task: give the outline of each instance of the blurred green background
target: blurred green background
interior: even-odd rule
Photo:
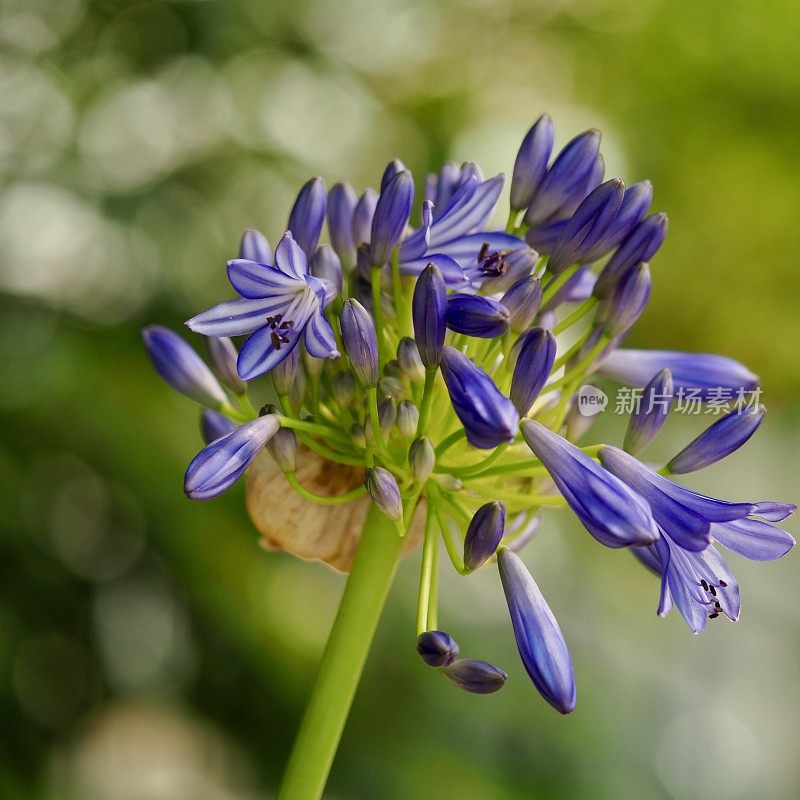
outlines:
[[[0,508],[0,797],[51,800],[254,800],[274,793],[343,582],[326,568],[262,552],[244,511],[241,486],[209,504],[190,504],[181,493],[182,470],[200,445],[196,411],[160,383],[143,356],[138,329],[153,320],[174,326],[228,293],[223,267],[245,226],[260,227],[273,241],[282,232],[293,194],[309,175],[373,186],[388,158],[400,156],[419,178],[446,158],[476,160],[487,174],[510,169],[520,137],[545,109],[556,119],[560,144],[590,125],[603,129],[609,175],[654,180],[655,206],[671,216],[670,238],[654,262],[655,298],[630,341],[640,345],[724,351],[762,374],[768,419],[753,443],[690,485],[731,498],[797,500],[800,321],[796,260],[800,247],[800,102],[800,20],[796,0],[697,2],[686,0],[557,0],[553,2],[346,0],[339,2],[125,2],[114,0],[0,0]],[[539,700],[518,661],[497,577],[491,566],[465,581],[444,570],[442,621],[468,654],[502,664],[511,674],[505,690],[490,698],[460,694],[420,663],[413,649],[416,556],[402,567],[328,785],[331,798],[565,798],[796,799],[800,788],[798,560],[796,554],[769,566],[729,558],[742,584],[744,612],[738,625],[716,624],[694,638],[679,617],[656,618],[657,584],[627,554],[602,549],[571,520],[553,514],[526,557],[566,634],[577,667],[578,710],[564,719]],[[704,420],[672,421],[654,455],[670,455],[698,430]]]

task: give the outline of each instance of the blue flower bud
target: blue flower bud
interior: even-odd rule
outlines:
[[[456,332],[479,338],[493,338],[502,334],[509,327],[510,317],[508,310],[499,302],[490,298],[479,295],[458,293],[450,295],[447,300],[445,320],[447,327]]]
[[[632,269],[622,278],[612,294],[606,296],[601,303],[597,315],[597,321],[605,326],[606,333],[612,339],[620,336],[628,331],[638,320],[644,311],[649,300],[652,287],[649,266],[645,263],[640,263]]]
[[[404,437],[409,439],[415,435],[419,420],[420,413],[418,407],[412,402],[404,399],[399,405],[397,411],[397,426],[400,432]]]
[[[353,213],[352,224],[352,238],[356,249],[363,244],[369,243],[370,239],[374,216],[378,200],[378,196],[373,189],[367,189],[358,200]]]
[[[211,409],[206,408],[201,411],[201,433],[204,441],[209,444],[231,432],[235,427],[234,423],[226,417]]]
[[[421,360],[426,368],[431,369],[438,367],[441,361],[446,330],[445,319],[447,307],[447,292],[445,282],[440,271],[433,264],[429,264],[417,279],[413,295],[412,310],[414,333]]]
[[[554,126],[551,118],[546,114],[541,116],[524,137],[515,161],[510,188],[510,206],[512,210],[518,211],[528,207],[546,172],[554,141]]]
[[[287,356],[272,369],[271,373],[276,392],[281,396],[289,395],[296,381],[298,373],[298,367],[300,352],[299,348],[293,348]]]
[[[268,451],[278,466],[284,473],[295,472],[297,468],[297,438],[295,432],[288,428],[280,428],[272,438],[267,442],[266,447]]]
[[[478,694],[489,694],[497,691],[502,688],[507,679],[507,674],[501,669],[487,662],[473,659],[460,659],[441,669],[441,673],[456,687],[468,692]]]
[[[417,651],[424,662],[431,667],[445,667],[453,663],[459,654],[460,650],[454,639],[444,631],[435,630],[424,632],[417,637]]]
[[[669,369],[663,369],[652,378],[645,388],[639,400],[630,417],[624,440],[624,448],[628,453],[635,455],[645,448],[657,435],[669,416],[671,403],[674,392],[672,377]]]
[[[266,237],[260,232],[252,229],[247,229],[243,234],[240,242],[239,253],[239,258],[262,264],[273,265],[273,252]]]
[[[675,392],[695,390],[702,399],[708,397],[710,392],[720,389],[742,392],[755,391],[758,387],[758,377],[740,363],[730,358],[714,354],[691,353],[676,351],[617,349],[605,356],[598,369],[599,373],[618,382],[642,388],[655,373],[663,369],[670,369]]]
[[[356,385],[354,376],[349,372],[342,371],[337,373],[334,377],[332,383],[332,389],[334,398],[339,405],[343,408],[349,406],[352,401],[355,394]]]
[[[192,347],[174,332],[162,326],[152,325],[141,330],[145,347],[152,362],[159,375],[174,389],[201,404],[213,408],[219,408],[228,404],[226,394],[209,368]]]
[[[765,413],[764,406],[753,406],[736,409],[715,422],[689,444],[668,463],[667,468],[671,474],[683,474],[702,469],[726,457],[746,443],[762,423]]]
[[[328,195],[327,208],[327,217],[329,234],[332,247],[338,256],[342,267],[347,273],[352,272],[356,264],[356,244],[353,238],[353,225],[354,213],[358,199],[354,190],[348,182],[334,184]]]
[[[315,177],[308,181],[301,189],[291,210],[287,226],[295,241],[310,260],[316,250],[320,235],[325,219],[327,200],[325,185],[321,178]]]
[[[377,337],[374,322],[371,316],[367,311],[357,300],[350,298],[344,303],[340,316],[340,323],[343,342],[354,373],[363,386],[370,388],[377,385],[378,379],[378,350]]]
[[[512,442],[517,431],[519,416],[512,402],[500,393],[490,377],[467,357],[454,348],[446,345],[443,352],[441,370],[452,403],[458,417],[464,426],[468,442],[475,447],[483,449],[493,448],[504,442]]]
[[[596,172],[601,136],[599,131],[589,130],[572,139],[559,154],[539,185],[525,214],[525,223],[532,227],[537,227],[562,212],[566,204],[574,201],[576,194],[583,192],[577,203],[594,187],[585,185]]]
[[[526,416],[548,379],[556,357],[557,345],[556,337],[549,331],[539,326],[528,331],[521,336],[516,347],[516,357],[510,393],[510,398],[520,416]]]
[[[414,340],[409,337],[403,337],[398,345],[397,354],[397,359],[404,374],[413,381],[420,381],[424,380],[425,374],[425,368],[422,362],[417,344]]]
[[[525,441],[547,470],[563,497],[584,526],[600,543],[612,548],[653,544],[659,534],[647,503],[617,477],[611,474],[562,437],[533,420],[523,420],[521,427]]]
[[[529,275],[520,279],[509,288],[501,298],[500,303],[507,309],[512,329],[519,331],[526,329],[531,324],[539,310],[541,304],[542,294],[541,280]]]
[[[496,501],[492,501],[480,507],[475,513],[469,524],[464,541],[464,566],[467,571],[473,572],[483,565],[496,551],[504,534],[506,518],[506,510],[503,503]]]
[[[342,267],[338,256],[334,250],[327,245],[322,245],[316,250],[310,265],[310,271],[313,276],[320,279],[326,286],[326,301],[342,293]]]
[[[400,241],[408,223],[414,195],[414,186],[411,172],[403,171],[394,176],[388,183],[378,199],[372,223],[370,243],[370,257],[371,265],[376,267],[381,266],[389,260],[392,251]]]
[[[431,441],[426,437],[421,437],[413,442],[409,450],[409,464],[412,476],[414,480],[417,484],[422,484],[426,482],[433,471],[435,464],[435,452]]]
[[[393,474],[382,467],[372,467],[365,472],[364,484],[375,505],[387,516],[396,522],[402,521],[403,512],[402,501],[398,484]]]
[[[564,715],[575,709],[576,693],[572,663],[565,640],[556,619],[533,578],[518,555],[510,549],[502,548],[498,554],[498,567],[511,618],[518,649],[525,668],[538,691],[550,705]]]
[[[634,228],[622,242],[599,274],[594,291],[595,295],[601,298],[608,295],[624,276],[640,262],[648,262],[658,250],[666,237],[668,226],[668,219],[665,213],[658,213],[647,217]]]
[[[188,497],[199,500],[208,499],[221,493],[230,487],[241,475],[270,439],[276,434],[280,427],[278,419],[275,415],[265,415],[235,428],[232,432],[214,441],[201,451],[190,463],[185,475],[184,490]]]
[[[393,178],[401,172],[406,171],[406,167],[401,160],[395,158],[388,163],[382,175],[380,186],[380,192],[383,193]]]
[[[238,353],[232,341],[227,337],[206,337],[205,342],[211,368],[217,378],[237,395],[243,395],[246,390],[246,384],[239,375],[237,369],[237,363]]]
[[[622,203],[616,216],[596,246],[588,251],[581,260],[588,263],[596,261],[624,240],[628,235],[643,219],[652,201],[653,188],[651,182],[646,180],[632,185],[625,190]]]
[[[397,421],[398,410],[396,400],[392,397],[385,397],[378,402],[378,416],[381,430],[384,440],[388,438]]]
[[[595,188],[581,203],[563,230],[548,262],[548,269],[554,274],[558,274],[572,264],[589,260],[587,256],[596,248],[600,249],[602,255],[609,251],[602,246],[604,237],[615,218],[622,204],[624,193],[624,183],[619,179],[612,179]]]

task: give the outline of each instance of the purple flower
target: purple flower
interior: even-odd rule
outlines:
[[[205,343],[211,367],[217,378],[237,395],[243,395],[246,391],[246,384],[240,377],[236,368],[238,353],[231,340],[226,337],[205,337]]]
[[[583,259],[588,262],[595,261],[607,253],[625,239],[628,235],[643,219],[652,201],[653,188],[651,182],[646,180],[632,185],[625,190],[622,204],[616,216],[603,236],[597,247],[589,251]]]
[[[400,173],[406,171],[406,167],[401,160],[395,158],[387,164],[382,176],[380,184],[380,192],[383,193],[393,178]]]
[[[521,425],[522,433],[528,445],[547,470],[563,497],[585,527],[600,543],[613,548],[651,544],[659,534],[647,503],[621,480],[603,468],[573,445],[535,421],[525,419]]]
[[[501,669],[487,662],[473,659],[459,659],[441,670],[442,674],[457,687],[468,692],[478,694],[492,694],[502,688],[507,679],[507,674]]]
[[[354,214],[358,198],[350,183],[345,182],[335,184],[329,192],[327,202],[327,217],[329,234],[332,247],[338,256],[342,267],[347,272],[351,272],[356,266],[356,244],[353,238],[353,224]]]
[[[268,264],[272,263],[273,253],[268,241],[264,235],[257,230],[249,229],[244,232],[240,242],[239,258],[253,261],[257,263]]]
[[[291,210],[287,226],[293,237],[308,259],[314,255],[325,218],[327,198],[325,185],[321,178],[315,177],[308,181],[301,189]]]
[[[548,269],[556,275],[574,263],[589,261],[589,256],[598,252],[597,259],[613,248],[606,236],[622,205],[624,194],[624,183],[619,179],[612,179],[595,188],[581,203],[561,233],[548,262]]]
[[[738,619],[740,611],[739,586],[719,553],[712,544],[700,551],[691,551],[681,547],[666,531],[653,547],[633,549],[634,554],[651,570],[662,576],[661,591],[658,612],[663,617],[671,608],[674,602],[694,634],[700,633],[706,626],[708,620],[724,615],[733,621]],[[751,560],[766,561],[777,559],[786,554],[795,544],[794,538],[784,531],[761,520],[748,517],[728,522],[712,523],[711,534],[713,541]]]
[[[447,327],[456,332],[479,338],[493,338],[499,336],[507,330],[510,320],[509,312],[502,303],[485,296],[459,293],[450,295],[447,300],[445,320]]]
[[[202,500],[211,498],[225,491],[237,480],[280,427],[278,418],[272,414],[263,416],[239,426],[225,436],[214,441],[201,451],[192,461],[187,469],[184,481],[184,492],[192,499]]]
[[[142,329],[142,335],[147,352],[159,375],[174,389],[201,404],[213,408],[219,408],[228,404],[226,394],[209,368],[192,347],[174,332],[162,326],[152,325]]]
[[[201,411],[201,433],[204,441],[208,444],[228,434],[236,427],[232,421],[226,417],[211,409],[206,408]]]
[[[728,522],[744,518],[755,511],[752,503],[731,503],[695,493],[654,472],[633,457],[615,447],[604,445],[599,452],[600,461],[606,469],[625,483],[648,503],[653,517],[661,530],[668,534],[672,541],[685,550],[698,551],[705,549],[711,541],[710,525],[715,522]]]
[[[554,143],[554,126],[551,118],[546,114],[541,116],[524,137],[515,160],[510,191],[510,209],[517,211],[527,208],[547,171],[547,167]]]
[[[758,389],[759,378],[740,363],[728,357],[712,354],[690,353],[676,351],[617,349],[605,357],[598,368],[598,373],[621,383],[642,387],[660,370],[667,369],[671,372],[675,392],[697,391],[697,397],[708,398],[709,392],[720,389],[746,393]]]
[[[467,571],[471,572],[476,570],[484,564],[496,551],[504,534],[506,515],[505,505],[497,500],[485,504],[477,510],[469,524],[464,541],[464,566]]]
[[[411,173],[405,170],[396,174],[386,185],[379,196],[372,221],[369,252],[371,265],[377,267],[381,266],[389,260],[392,251],[400,241],[408,222],[414,195],[414,186]]]
[[[230,261],[228,265],[228,279],[243,299],[224,302],[190,319],[186,324],[194,331],[209,336],[226,336],[250,334],[242,346],[238,358],[238,373],[245,381],[270,371],[290,354],[304,333],[305,345],[310,355],[319,358],[335,358],[339,356],[332,329],[322,313],[326,295],[325,284],[309,274],[306,255],[294,240],[290,232],[286,232],[276,249],[274,267],[242,259]]]
[[[468,442],[477,448],[488,449],[513,440],[520,419],[510,400],[501,394],[490,377],[464,355],[452,347],[445,345],[441,363],[442,374],[452,403],[458,417],[464,426]]]
[[[446,330],[445,320],[447,305],[447,290],[443,277],[435,265],[431,264],[420,274],[415,286],[412,303],[412,313],[414,332],[420,358],[427,369],[435,369],[441,362]]]
[[[765,409],[762,405],[736,410],[719,419],[689,444],[668,463],[667,468],[671,474],[682,474],[702,469],[724,458],[735,451],[749,440],[763,421]]]
[[[598,130],[589,130],[573,138],[558,155],[537,188],[525,214],[525,223],[531,227],[535,228],[558,217],[569,216],[584,198],[601,180],[595,180],[598,171],[597,166],[601,136]]]
[[[556,619],[531,575],[518,555],[510,549],[502,548],[498,554],[498,566],[511,618],[518,649],[525,668],[537,689],[547,702],[562,714],[570,713],[575,708],[576,694],[572,662],[562,633]]]
[[[669,416],[671,403],[674,393],[672,378],[669,370],[663,369],[655,375],[645,387],[636,407],[630,417],[624,440],[624,448],[628,453],[635,455],[645,448],[657,435]]]
[[[537,326],[523,334],[515,345],[517,356],[512,379],[510,398],[521,417],[527,415],[549,377],[556,355],[557,345],[556,338],[551,332]]]
[[[344,303],[340,316],[340,321],[343,343],[354,372],[361,383],[366,387],[373,387],[377,385],[378,379],[378,344],[374,321],[369,313],[357,300],[350,298]]]
[[[442,208],[437,211],[427,200],[423,207],[423,225],[404,240],[400,250],[400,266],[403,274],[417,275],[431,262],[440,269],[449,287],[455,288],[464,284],[468,277],[484,277],[495,274],[504,269],[506,256],[519,249],[529,252],[523,240],[504,232],[483,230],[502,189],[503,175],[484,181],[473,175],[464,179]]]
[[[459,655],[460,650],[458,645],[448,633],[438,630],[422,632],[417,639],[417,651],[425,663],[432,667],[446,667],[453,663]]]
[[[649,262],[652,257],[658,250],[666,237],[668,226],[667,216],[663,212],[647,217],[634,228],[622,242],[606,264],[599,276],[595,286],[595,293],[598,297],[602,297],[610,293],[615,285],[637,264],[641,262]]]

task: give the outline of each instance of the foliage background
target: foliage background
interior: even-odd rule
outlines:
[[[246,225],[279,236],[295,189],[310,174],[374,185],[386,160],[398,155],[420,176],[446,158],[477,160],[486,173],[509,169],[521,134],[543,109],[555,116],[560,143],[589,126],[603,129],[609,174],[654,180],[657,206],[672,219],[669,239],[654,263],[655,299],[631,340],[640,345],[724,351],[761,371],[769,414],[757,440],[691,485],[732,498],[797,500],[799,227],[800,21],[795,0],[553,0],[438,0],[127,2],[119,0],[0,0],[0,528],[0,797],[51,800],[255,800],[274,792],[343,581],[321,567],[262,552],[245,515],[240,488],[209,504],[190,504],[179,490],[184,466],[200,445],[195,410],[159,383],[143,357],[138,330],[152,320],[174,326],[227,291],[222,267]],[[518,662],[496,575],[490,567],[467,581],[444,576],[442,617],[467,652],[505,665],[511,676],[505,691],[489,698],[461,695],[420,664],[413,650],[414,557],[402,568],[333,771],[330,797],[435,798],[796,798],[799,787],[797,555],[770,566],[730,559],[743,585],[744,614],[736,628],[720,623],[694,639],[678,617],[656,619],[657,584],[625,554],[601,549],[572,522],[553,515],[526,557],[565,630],[576,664],[580,705],[562,720],[537,697]],[[679,447],[703,422],[689,418],[672,425],[662,456]]]

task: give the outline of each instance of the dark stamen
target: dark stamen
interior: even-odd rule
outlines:
[[[719,582],[719,586],[724,588],[727,587],[727,583],[725,581],[721,580]]]
[[[718,617],[720,615],[716,612],[709,614],[709,619],[714,619]]]
[[[701,585],[705,592],[709,590],[709,586],[707,582],[703,579],[701,579]]]
[[[709,590],[712,595],[712,596],[716,596],[716,589],[713,587],[715,586],[711,586],[710,585]]]

